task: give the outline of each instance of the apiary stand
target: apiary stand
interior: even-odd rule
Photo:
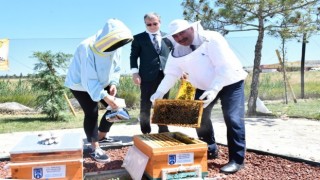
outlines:
[[[207,169],[207,144],[204,142],[197,139],[192,138],[182,133],[178,132],[167,132],[165,133],[153,134],[137,135],[133,137],[133,141],[135,146],[142,152],[149,157],[144,174],[151,180],[160,180],[162,177],[162,175],[168,176],[172,176],[172,172],[177,169],[181,174],[194,174],[198,177],[201,173],[202,178],[208,174]],[[186,171],[181,173],[182,168]]]
[[[83,180],[83,144],[82,137],[80,133],[66,133],[59,135],[59,140],[58,144],[46,145],[39,143],[39,139],[36,134],[26,135],[10,152],[10,162],[9,166],[11,170],[11,174],[13,179],[52,179],[56,180],[75,179]]]

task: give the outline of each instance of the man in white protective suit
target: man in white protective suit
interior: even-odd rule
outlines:
[[[165,76],[157,90],[150,99],[153,103],[157,99],[161,99],[166,92],[173,86],[179,78],[186,74],[190,83],[196,88],[195,100],[203,100],[203,106],[204,110],[202,116],[200,128],[195,129],[200,140],[208,143],[208,159],[213,159],[218,157],[218,147],[215,140],[213,127],[211,120],[211,112],[214,105],[220,99],[223,114],[227,130],[227,137],[229,156],[229,162],[219,170],[223,173],[234,173],[244,167],[244,163],[246,147],[244,117],[245,110],[244,105],[244,80],[247,75],[238,59],[223,36],[217,32],[203,30],[200,22],[190,23],[185,20],[178,19],[171,22],[169,26],[168,38],[172,40],[174,45],[174,49],[168,58],[164,72]]]

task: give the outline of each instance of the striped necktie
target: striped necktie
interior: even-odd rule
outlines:
[[[159,54],[160,52],[159,41],[158,43],[157,37],[156,39],[157,34],[151,34],[154,36],[153,39],[153,44],[155,48],[157,53]]]

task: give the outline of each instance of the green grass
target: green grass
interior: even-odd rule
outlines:
[[[309,71],[305,73],[305,99],[300,99],[300,72],[287,72],[288,78],[298,102],[294,104],[289,88],[287,96],[289,104],[285,104],[285,98],[283,78],[282,73],[261,73],[259,91],[259,98],[264,101],[267,108],[273,112],[273,115],[279,117],[284,115],[290,117],[299,117],[311,119],[320,120],[320,72],[311,72]],[[74,128],[83,128],[83,114],[80,110],[76,116],[65,122],[63,121],[49,121],[45,115],[0,115],[0,133],[6,133],[24,131],[35,131],[61,129]],[[42,93],[40,90],[34,89],[30,86],[28,79],[2,79],[0,82],[0,103],[9,102],[16,102],[34,108],[34,103],[37,96]],[[139,105],[140,93],[139,86],[134,85],[130,76],[123,76],[120,81],[120,85],[118,89],[118,96],[125,99],[128,108],[130,108],[129,113],[131,116],[131,120],[126,123],[130,123],[138,118],[139,110]],[[245,82],[245,93],[246,97],[249,97],[251,78],[250,74]],[[170,98],[174,99],[179,87],[179,81],[170,92]],[[213,114],[217,114],[221,113],[220,106],[215,106]],[[73,97],[70,91],[66,91],[69,97]],[[104,115],[102,111],[99,116]]]
[[[292,101],[291,100],[288,104],[282,103],[284,102],[270,103],[266,102],[265,104],[268,108],[275,116],[279,116],[286,115],[290,117],[306,118],[311,119],[315,119],[320,120],[320,99],[298,99],[296,104]]]
[[[276,72],[272,73],[261,73],[259,82],[259,95],[260,99],[265,100],[281,100],[285,99],[285,89],[283,81],[283,74],[280,72]],[[312,71],[305,72],[304,85],[304,98],[320,98],[320,72]],[[301,98],[301,79],[300,72],[288,72],[287,77],[296,98]],[[245,93],[246,97],[249,97],[250,88],[251,80],[251,75],[249,75],[245,82]],[[289,87],[287,87],[287,96],[291,101],[292,97]]]
[[[45,115],[0,115],[0,133],[22,132],[25,131],[34,131],[53,130],[64,129],[83,128],[83,114],[81,111],[77,111],[77,115],[68,121],[51,121],[46,118]],[[319,105],[320,103],[320,99],[313,99],[303,100],[299,99],[298,103],[290,102],[286,104],[281,101],[266,101],[265,104],[268,108],[268,109],[272,111],[274,116],[279,116],[285,115],[289,117],[298,117],[311,119],[320,120],[320,109]],[[125,123],[130,124],[136,121],[138,117],[139,113],[139,109],[130,109],[129,112],[131,119],[120,123]],[[218,117],[221,112],[220,105],[216,105],[213,110],[214,117]],[[105,111],[106,110],[101,110],[99,114],[100,114],[99,120]]]
[[[7,115],[1,115],[0,118],[0,133],[10,133],[14,132],[33,131],[54,130],[61,129],[65,129],[82,128],[83,126],[83,115],[82,111],[77,111],[76,116],[77,117],[74,117],[68,121],[52,121],[47,119],[45,115],[40,114],[30,115],[11,115],[13,114]],[[120,123],[127,123],[129,124],[137,120],[138,115],[140,110],[136,109],[131,109],[129,112],[131,119],[127,121],[119,122]],[[106,110],[101,110],[99,113],[100,116],[99,119],[101,118],[105,111]]]

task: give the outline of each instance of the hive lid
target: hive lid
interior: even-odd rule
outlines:
[[[9,153],[11,154],[32,153],[39,153],[54,152],[69,151],[73,151],[82,150],[83,146],[83,142],[81,133],[64,133],[62,134],[56,134],[59,138],[59,142],[56,144],[46,145],[39,143],[39,138],[37,134],[30,134],[26,135],[13,147]]]

